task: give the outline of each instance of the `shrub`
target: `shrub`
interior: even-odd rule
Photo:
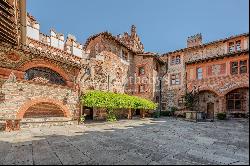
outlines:
[[[162,111],[161,114],[161,116],[171,116],[171,112],[169,111]]]
[[[221,120],[225,120],[226,118],[226,113],[218,113],[217,116],[218,119]]]
[[[130,109],[139,109],[150,110],[154,110],[157,108],[157,104],[149,100],[135,96],[131,96],[126,94],[119,94],[111,92],[95,91],[89,91],[81,97],[81,101],[83,105],[88,107],[103,108],[107,108],[107,114],[108,112],[107,120],[110,121],[115,121],[117,117],[116,117],[114,109],[123,109],[121,108]]]
[[[119,108],[134,109],[149,109],[153,110],[156,109],[157,106],[158,105],[153,102],[149,100],[135,96],[130,96],[126,94],[119,94],[111,92],[93,91],[89,91],[81,97],[81,101],[83,104],[84,105],[88,107],[104,108],[121,109]]]
[[[117,120],[116,113],[115,115],[115,110],[111,109],[108,109],[107,112],[107,121],[109,122],[113,122]]]
[[[160,117],[160,113],[161,112],[157,111],[155,112],[154,112],[152,116],[154,117],[152,118],[159,118]]]

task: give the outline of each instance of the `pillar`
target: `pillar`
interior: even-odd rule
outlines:
[[[26,8],[26,0],[19,0],[20,14],[21,31],[21,44],[25,45],[26,43],[26,37],[27,33],[26,26],[27,13]]]

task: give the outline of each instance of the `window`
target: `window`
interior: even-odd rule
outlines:
[[[128,60],[128,53],[126,51],[122,50],[122,59],[124,60]]]
[[[203,78],[202,68],[197,68],[197,79],[200,80]]]
[[[180,74],[172,74],[171,77],[171,85],[180,85]]]
[[[238,62],[231,62],[231,74],[234,74],[232,75],[237,74],[238,74]]]
[[[162,103],[162,110],[167,110],[167,103]]]
[[[180,55],[176,56],[176,60],[175,64],[180,64],[180,56],[178,56]]]
[[[139,85],[139,93],[144,93],[145,91],[145,85]]]
[[[36,67],[34,68],[32,68],[26,71],[24,75],[25,80],[31,80],[43,83],[48,83],[60,85],[66,85],[66,83],[64,79],[56,72],[48,68]]]
[[[241,60],[239,61],[231,62],[231,73],[232,75],[237,74],[243,74],[248,72],[248,61],[246,60]]]
[[[184,96],[183,96],[179,98],[178,101],[178,106],[184,106],[185,102]]]
[[[139,67],[139,75],[144,75],[145,74],[145,70],[144,67]]]
[[[89,75],[91,74],[91,69],[90,68],[86,68],[85,71],[86,74]]]
[[[178,56],[172,56],[171,59],[171,65],[174,65],[182,63],[181,62],[181,60],[180,55],[176,55]]]
[[[175,58],[176,57],[172,56],[171,63],[173,66],[175,63]]]
[[[156,70],[158,73],[159,68],[157,63],[156,66]]]
[[[236,42],[229,42],[228,49],[229,53],[231,53],[237,51],[241,51],[241,40],[237,40]]]
[[[241,41],[236,41],[236,51],[240,51],[241,49]]]
[[[243,60],[245,61],[240,61],[240,74],[247,73],[247,60]]]
[[[234,42],[230,42],[229,45],[229,52],[234,52],[235,51]]]
[[[233,111],[237,110],[235,111],[239,110],[240,112],[242,105],[242,97],[240,93],[230,93],[227,97],[227,107],[229,111]]]

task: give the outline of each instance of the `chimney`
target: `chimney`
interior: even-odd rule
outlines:
[[[200,32],[199,34],[198,34],[188,37],[187,42],[187,46],[188,48],[191,47],[202,45],[202,36]]]
[[[27,33],[26,26],[27,23],[26,22],[27,17],[26,6],[26,0],[19,0],[20,14],[21,31],[21,44],[25,45],[26,43],[26,37]]]

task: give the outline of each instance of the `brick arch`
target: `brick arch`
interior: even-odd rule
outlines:
[[[48,61],[40,59],[36,60],[34,60],[23,65],[20,70],[24,72],[32,68],[37,67],[45,67],[50,69],[56,72],[61,76],[62,76],[65,81],[68,82],[70,80],[69,77],[63,69],[52,63]]]
[[[223,93],[224,97],[226,95],[230,92],[237,89],[248,88],[249,90],[249,85],[247,84],[242,84],[237,86],[236,86],[228,89],[228,90]]]
[[[16,117],[18,118],[16,119],[22,119],[26,111],[31,107],[42,102],[44,102],[56,105],[57,106],[63,111],[65,117],[70,117],[70,112],[68,108],[66,107],[68,106],[63,105],[63,103],[57,100],[48,98],[38,98],[28,101],[22,105],[18,112]]]
[[[203,88],[205,89],[201,89],[200,88],[199,93],[206,92],[208,92],[216,94],[217,96],[221,96],[221,94],[216,92],[215,90],[208,88]]]

